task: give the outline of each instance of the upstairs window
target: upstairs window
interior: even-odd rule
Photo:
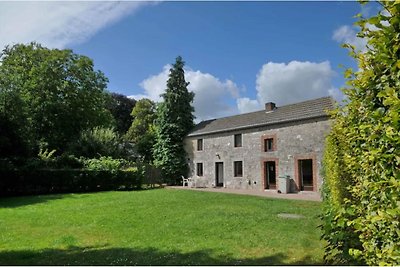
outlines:
[[[197,163],[197,176],[203,176],[203,163]]]
[[[243,175],[243,166],[242,161],[234,161],[234,177],[242,177]]]
[[[197,139],[197,151],[202,151],[203,149],[203,139]]]
[[[234,147],[242,147],[242,134],[235,134],[234,137]]]
[[[267,152],[275,150],[273,149],[274,147],[274,139],[272,138],[266,138],[268,139],[264,139],[264,151]]]

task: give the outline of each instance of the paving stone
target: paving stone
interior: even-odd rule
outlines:
[[[278,213],[278,217],[282,218],[295,219],[300,219],[305,217],[303,215],[295,214],[284,213],[280,213],[279,215]]]

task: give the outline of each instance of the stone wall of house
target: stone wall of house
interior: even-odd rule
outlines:
[[[314,185],[314,191],[318,191],[321,186],[322,180],[320,172],[324,146],[324,140],[330,129],[330,121],[325,118],[319,119],[307,120],[257,128],[198,136],[191,137],[187,137],[185,141],[185,146],[188,156],[188,162],[191,172],[190,176],[195,177],[197,163],[203,163],[203,176],[199,178],[196,177],[197,186],[201,186],[210,187],[215,186],[216,174],[216,162],[223,162],[224,168],[224,187],[230,188],[243,189],[265,190],[265,161],[274,161],[276,165],[276,179],[280,176],[286,175],[290,176],[291,182],[291,192],[299,191],[298,159],[313,159]],[[243,161],[243,172],[242,177],[234,177],[234,161]],[[264,152],[264,138],[274,138],[274,150],[269,152]],[[234,147],[234,134],[242,134],[242,147]],[[197,151],[197,139],[203,139],[203,151]]]

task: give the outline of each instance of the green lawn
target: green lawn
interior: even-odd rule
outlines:
[[[316,228],[319,223],[320,203],[316,202],[285,200],[207,192],[167,189],[158,189],[132,192],[108,192],[85,194],[68,194],[21,197],[0,199],[0,265],[283,265],[293,265],[322,264],[323,244],[319,239],[320,231]],[[278,218],[278,213],[292,213],[305,216],[299,219]]]

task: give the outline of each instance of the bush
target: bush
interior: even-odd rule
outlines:
[[[110,157],[102,157],[98,159],[89,159],[81,158],[79,159],[72,155],[63,155],[55,158],[43,160],[36,158],[12,158],[0,160],[0,195],[42,194],[47,193],[84,192],[92,191],[115,190],[127,190],[140,189],[143,181],[146,169],[142,166],[132,162],[122,159],[114,159]]]
[[[107,156],[115,158],[123,158],[127,156],[127,152],[125,150],[125,146],[117,132],[114,131],[114,128],[108,128],[96,127],[90,130],[84,130],[81,134],[79,139],[70,146],[69,152],[74,155],[81,157],[90,158],[98,158],[103,156]]]
[[[121,159],[114,159],[110,157],[100,157],[99,159],[93,158],[95,159],[87,159],[83,160],[84,164],[84,166],[87,170],[96,171],[110,171],[111,173],[115,173],[123,167],[123,165],[127,163],[125,160]]]
[[[56,169],[78,169],[83,168],[84,164],[83,163],[83,159],[78,158],[73,155],[70,155],[65,153],[60,156],[55,158],[53,162],[53,166],[52,167]]]
[[[143,178],[143,173],[137,168],[131,168],[126,170],[119,170],[115,172],[107,171],[103,170],[99,171],[80,169],[75,170],[71,169],[52,169],[22,170],[0,170],[0,191],[1,195],[18,195],[35,194],[58,193],[83,192],[88,192],[110,190],[127,190],[140,189]]]
[[[358,52],[348,44],[352,54],[358,61],[359,67],[357,73],[350,70],[346,71],[347,84],[351,87],[344,90],[349,102],[336,113],[332,132],[328,138],[324,163],[326,172],[325,177],[324,215],[323,237],[328,243],[326,251],[326,259],[342,264],[389,265],[400,265],[400,144],[400,97],[399,93],[400,79],[400,37],[400,2],[382,0],[381,4],[385,12],[380,12],[375,16],[368,19],[361,18],[357,24],[361,27],[358,36],[367,39],[368,45],[365,51]]]
[[[330,134],[326,139],[323,163],[323,172],[324,180],[322,193],[323,199],[323,214],[321,218],[323,222],[322,229],[323,231],[322,238],[327,241],[324,258],[325,262],[330,265],[345,265],[349,264],[354,265],[363,264],[358,260],[354,259],[350,254],[350,248],[360,248],[361,244],[355,229],[348,224],[354,217],[354,212],[351,211],[350,202],[352,198],[348,189],[354,184],[344,162],[344,155],[346,143],[344,139],[343,133],[338,125],[343,122],[336,114],[336,119],[335,124]]]

